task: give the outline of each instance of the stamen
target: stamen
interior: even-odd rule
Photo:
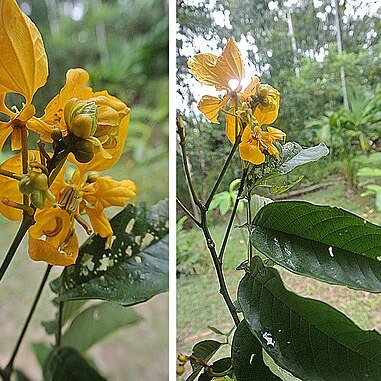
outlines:
[[[25,211],[29,214],[27,215],[33,216],[34,212],[34,209],[31,207],[27,205],[19,204],[21,203],[14,202],[6,198],[4,199],[2,199],[2,203],[7,206],[24,211]]]
[[[70,229],[65,239],[61,245],[61,247],[60,245],[61,250],[65,250],[65,248],[69,245],[70,241],[73,236],[75,232],[74,228]]]
[[[80,191],[73,188],[74,187],[67,186],[63,191],[61,195],[58,203],[61,208],[61,209],[66,210],[69,214],[74,213],[76,212],[79,204],[81,200],[81,195]]]
[[[86,221],[77,213],[74,216],[75,220],[83,227],[88,235],[91,235],[92,233],[92,229]]]
[[[55,219],[55,221],[56,225],[54,229],[50,230],[43,230],[43,233],[48,237],[53,237],[57,235],[62,231],[63,225],[63,219],[60,217],[56,216]]]

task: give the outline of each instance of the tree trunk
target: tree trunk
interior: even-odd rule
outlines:
[[[334,0],[335,12],[335,24],[336,30],[337,48],[339,57],[342,53],[342,45],[341,26],[338,0]],[[347,90],[346,83],[345,71],[343,66],[341,66],[340,69],[340,77],[343,97],[343,101],[344,107],[345,110],[349,110],[349,106]]]
[[[100,55],[100,59],[102,66],[107,66],[109,63],[109,53],[107,47],[107,38],[105,24],[103,21],[99,21],[96,26],[96,34],[98,47]],[[102,0],[91,0],[92,2],[93,11],[97,11],[102,8]]]
[[[290,9],[288,9],[287,12],[288,32],[289,35],[291,39],[291,44],[293,52],[293,60],[295,72],[296,77],[300,77],[300,68],[297,56],[298,58],[297,46],[294,31],[292,19],[292,14]]]

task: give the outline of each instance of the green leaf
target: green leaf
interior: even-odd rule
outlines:
[[[229,376],[227,377],[232,376],[233,372],[232,371],[231,357],[227,358],[222,358],[216,361],[212,364],[210,365],[211,371],[212,369],[213,374],[218,374],[220,378],[218,379],[224,379],[221,377]],[[214,380],[216,376],[210,376],[208,372],[204,369],[203,373],[202,373],[198,379],[198,381],[209,381]]]
[[[277,170],[280,174],[284,175],[290,172],[296,168],[311,162],[316,161],[325,156],[328,155],[329,151],[327,147],[324,143],[320,143],[319,145],[305,149],[301,149],[298,153],[290,158],[285,160],[283,163]]]
[[[106,381],[106,379],[99,374],[96,370],[89,365],[79,352],[72,348],[65,347],[63,348],[58,348],[53,351],[47,360],[43,369],[44,381]]]
[[[371,292],[381,292],[381,264],[379,260],[381,253],[380,247],[381,237],[381,227],[373,224],[345,210],[336,207],[320,206],[306,202],[292,201],[281,201],[271,203],[263,207],[254,218],[252,225],[251,243],[256,249],[279,265],[295,273],[311,277],[328,283],[342,285]]]
[[[273,202],[273,200],[269,198],[264,197],[256,194],[253,194],[251,197],[250,202],[251,206],[251,210],[254,216],[255,216],[262,207],[272,202]]]
[[[83,311],[74,319],[62,338],[62,345],[74,348],[80,352],[83,353],[99,341],[114,331],[122,327],[135,324],[141,320],[141,317],[131,308],[125,308],[113,303],[106,302],[98,305],[92,306]]]
[[[70,318],[78,312],[86,302],[87,301],[82,300],[77,301],[72,301],[64,302],[62,309],[61,326],[64,327],[64,326]],[[57,310],[54,320],[44,321],[41,323],[44,327],[48,335],[49,334],[55,334],[58,330],[59,325],[58,322],[58,312]]]
[[[52,350],[52,348],[46,344],[44,343],[33,343],[32,345],[32,349],[34,353],[41,368],[43,368],[45,362],[49,356],[49,355]]]
[[[372,381],[381,380],[381,335],[374,331],[363,331],[343,314],[323,302],[301,297],[286,289],[277,270],[272,267],[264,267],[263,262],[259,257],[254,257],[251,269],[240,282],[238,290],[238,298],[244,317],[248,324],[250,330],[260,342],[262,346],[277,364],[302,380],[353,381],[367,380]]]
[[[208,325],[208,328],[213,332],[218,335],[222,335],[225,336],[226,334],[217,328],[212,326]]]
[[[206,363],[209,361],[221,346],[223,343],[213,340],[206,340],[198,343],[194,346],[192,351],[192,355],[202,360]],[[185,381],[191,381],[195,380],[197,376],[203,368],[203,367],[200,363],[195,361],[191,361],[193,371],[191,375]]]
[[[305,176],[300,176],[299,178],[292,182],[284,185],[271,185],[271,193],[274,194],[280,194],[286,192],[299,183],[304,177]]]
[[[262,355],[262,347],[259,341],[251,332],[246,321],[242,320],[238,326],[234,334],[231,351],[233,370],[237,378],[237,381],[250,381],[254,380],[269,381],[275,381],[280,379],[273,374],[265,364]]]
[[[283,381],[303,381],[298,378],[294,376],[290,373],[284,369],[278,366],[271,357],[271,356],[268,355],[266,351],[262,349],[263,360],[266,365],[268,366],[271,371]]]
[[[357,176],[362,177],[381,177],[381,169],[377,168],[367,167],[362,167],[364,168],[360,168],[357,173]]]
[[[229,194],[227,198],[221,199],[219,206],[220,212],[223,217],[229,210],[231,206],[231,198]]]
[[[133,206],[129,205],[112,219],[111,223],[115,236],[111,248],[106,247],[106,240],[96,235],[91,236],[80,248],[78,259],[76,264],[65,268],[60,277],[52,282],[52,288],[59,296],[60,301],[88,299],[102,299],[117,302],[125,306],[133,305],[147,300],[157,294],[168,290],[168,201],[162,201],[147,210],[144,205]]]

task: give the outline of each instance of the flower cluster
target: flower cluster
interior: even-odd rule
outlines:
[[[121,157],[127,134],[130,115],[130,110],[123,102],[104,91],[96,92],[86,85],[89,80],[88,72],[80,68],[68,70],[64,87],[46,106],[43,116],[37,118],[33,99],[37,90],[46,84],[48,73],[48,62],[42,38],[36,26],[19,8],[15,0],[0,1],[0,39],[2,46],[0,57],[0,112],[9,120],[0,122],[0,152],[11,134],[11,149],[18,152],[0,165],[0,213],[12,220],[19,220],[28,215],[35,222],[29,230],[29,253],[32,259],[41,260],[53,265],[69,265],[75,263],[78,253],[77,226],[82,226],[89,235],[92,231],[111,242],[113,231],[103,209],[112,206],[122,206],[134,199],[136,190],[135,184],[129,180],[116,181],[108,177],[102,177],[96,171],[103,171],[112,167]],[[7,93],[18,93],[26,99],[19,111],[16,107],[6,107]],[[31,131],[39,135],[39,150],[28,150],[28,135]],[[76,168],[71,174],[70,180],[66,180],[66,160],[70,161]],[[44,147],[50,143],[52,147],[52,153]]]
[[[279,158],[279,153],[274,142],[285,138],[286,134],[280,130],[273,127],[263,128],[274,122],[278,116],[279,102],[279,92],[269,85],[261,83],[258,77],[254,76],[248,86],[244,90],[241,84],[245,76],[243,61],[233,38],[229,39],[220,57],[207,53],[197,54],[188,60],[188,65],[195,78],[203,84],[215,87],[216,91],[224,91],[223,95],[219,97],[204,95],[198,104],[198,108],[211,123],[218,123],[218,116],[222,110],[226,115],[226,135],[233,145],[238,137],[240,141],[239,148],[241,159],[258,165],[264,162],[267,154]]]

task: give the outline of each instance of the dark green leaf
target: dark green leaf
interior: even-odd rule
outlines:
[[[43,369],[44,381],[106,381],[106,379],[99,374],[95,369],[91,367],[81,355],[81,354],[72,348],[65,347],[63,348],[55,349],[48,358]]]
[[[87,302],[84,300],[81,300],[77,301],[68,301],[63,303],[62,311],[61,324],[63,328],[65,324],[65,323]],[[58,310],[56,314],[54,320],[47,321],[43,321],[42,324],[46,330],[47,334],[55,334],[58,330]]]
[[[217,351],[217,350],[224,344],[214,340],[207,340],[197,343],[193,348],[192,355],[196,357],[206,363],[210,360]],[[195,380],[197,376],[204,367],[198,362],[192,360],[191,362],[193,373],[185,381],[191,381]]]
[[[233,370],[237,378],[237,381],[250,381],[254,380],[269,381],[281,380],[276,376],[274,375],[264,363],[262,355],[262,347],[259,341],[251,332],[245,320],[242,320],[234,334],[231,351]]]
[[[91,236],[80,249],[79,256],[76,264],[65,268],[61,276],[52,283],[52,290],[59,294],[59,300],[64,301],[86,299],[103,299],[117,302],[125,306],[132,305],[143,302],[155,295],[168,290],[168,201],[162,201],[148,210],[141,204],[136,207],[129,205],[110,221],[115,235],[111,248],[106,247],[106,240],[98,236]]]
[[[139,322],[142,318],[131,308],[125,308],[113,303],[106,302],[95,306],[92,306],[81,312],[73,321],[68,329],[62,337],[62,345],[75,348],[77,350],[82,353],[109,334],[119,328]]]
[[[209,326],[208,324],[208,328],[213,332],[218,335],[222,335],[225,336],[226,334],[217,328],[212,326]]]
[[[240,283],[238,291],[238,299],[250,330],[260,342],[262,346],[277,364],[303,380],[340,381],[381,380],[381,335],[374,331],[363,331],[343,314],[323,302],[301,297],[285,289],[279,274],[275,268],[264,266],[262,260],[258,257],[254,257],[251,271],[246,274]]]
[[[381,228],[345,210],[339,208],[326,206],[319,206],[305,202],[293,201],[272,202],[263,207],[255,217],[253,221],[252,232],[250,239],[253,246],[259,251],[278,264],[293,272],[334,284],[345,285],[352,288],[365,290],[371,292],[381,292],[381,264],[379,260],[381,255]]]
[[[266,351],[262,349],[263,360],[264,362],[274,374],[275,375],[279,377],[282,381],[303,381],[298,378],[294,376],[290,373],[276,364],[269,354],[268,356]]]
[[[214,362],[210,367],[213,374],[211,376],[205,368],[203,372],[198,379],[198,381],[210,381],[215,377],[217,377],[214,375],[219,375],[223,374],[225,376],[232,376],[232,369],[231,358],[223,358]]]
[[[16,369],[14,372],[15,377],[15,381],[32,381],[21,371]]]
[[[32,346],[33,351],[41,368],[43,368],[45,362],[49,355],[52,350],[52,348],[46,344],[44,343],[33,343]]]
[[[277,170],[280,174],[284,175],[290,172],[296,168],[303,165],[311,162],[316,161],[325,156],[328,155],[329,151],[327,147],[323,142],[318,145],[310,148],[302,149],[294,156],[290,155],[292,157],[286,159],[282,164]]]

